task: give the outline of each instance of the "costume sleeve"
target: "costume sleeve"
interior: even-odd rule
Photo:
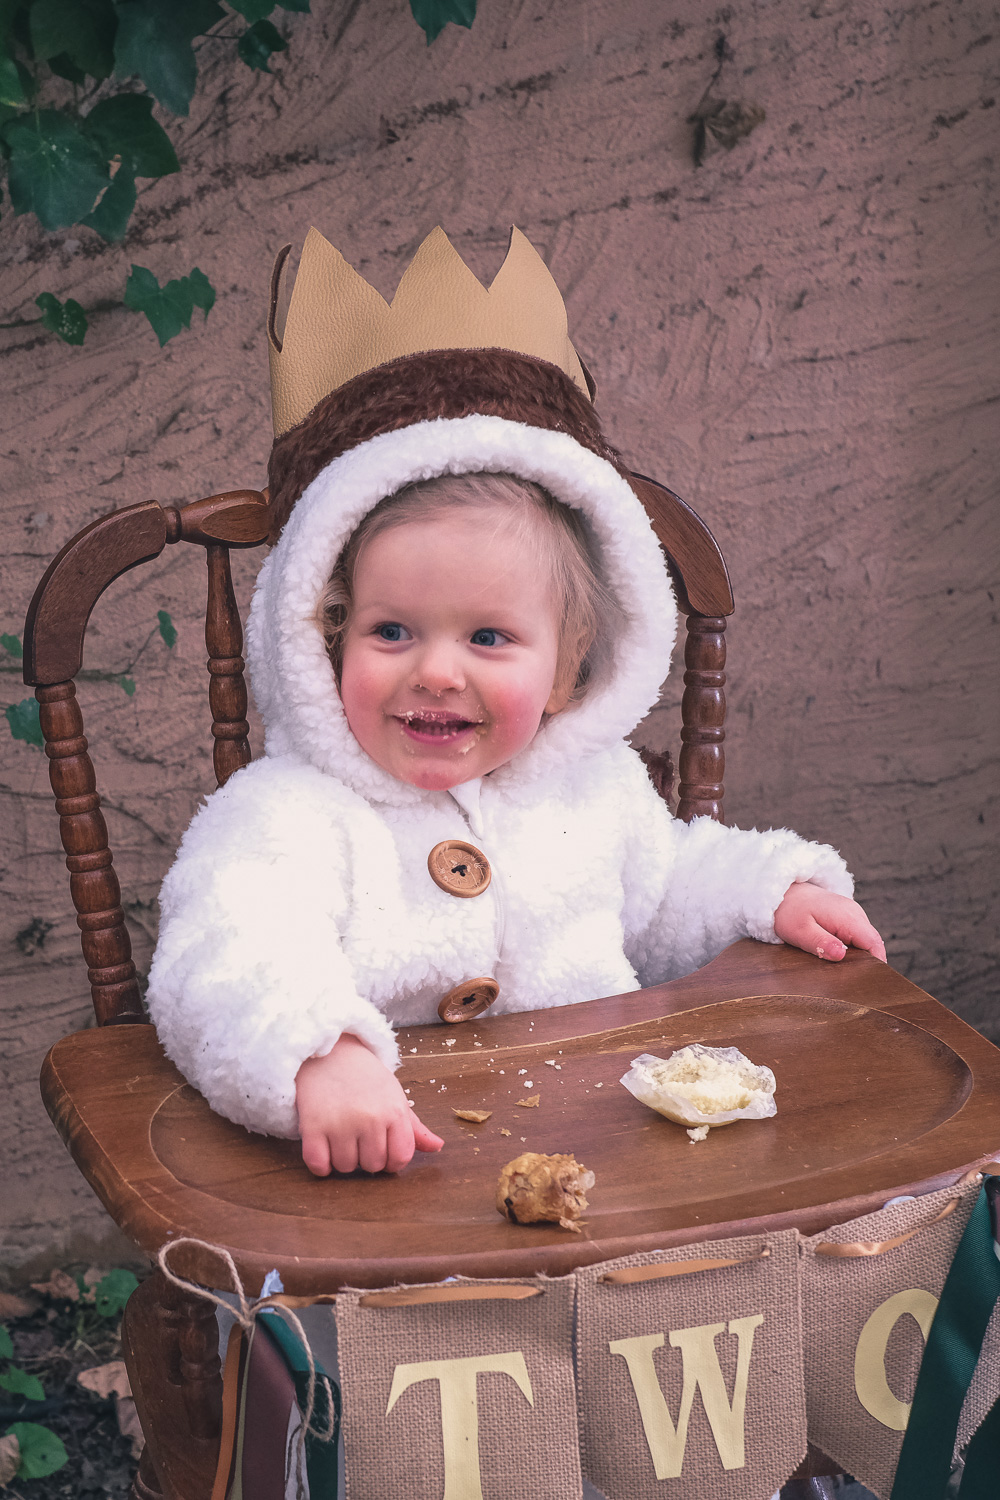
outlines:
[[[788,888],[795,882],[811,882],[837,894],[851,897],[854,883],[840,854],[830,846],[808,841],[788,829],[748,830],[725,826],[706,816],[687,823],[674,818],[650,785],[640,762],[643,785],[634,773],[628,773],[627,819],[630,835],[625,883],[628,954],[642,984],[652,984],[695,970],[739,938],[749,937],[772,943],[781,942],[774,930],[774,914]]]
[[[162,888],[160,934],[151,969],[147,999],[151,1016],[168,1055],[217,1112],[256,1131],[288,1137],[298,1136],[294,1078],[304,1059],[328,1053],[345,1031],[361,1038],[390,1070],[398,1065],[398,1049],[387,1018],[359,993],[340,940],[349,900],[349,849],[335,817],[322,817],[304,779],[319,775],[306,769],[274,775],[264,760],[240,772],[197,813]]]

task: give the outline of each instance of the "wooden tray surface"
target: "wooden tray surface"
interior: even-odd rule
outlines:
[[[120,1027],[84,1032],[55,1044],[42,1077],[45,1100],[74,1155],[113,1216],[149,1252],[176,1234],[225,1243],[254,1289],[267,1269],[278,1265],[290,1292],[441,1278],[447,1274],[522,1275],[542,1269],[554,1274],[620,1254],[725,1234],[794,1225],[809,1233],[869,1210],[901,1190],[941,1186],[1000,1145],[1000,1052],[901,976],[859,953],[834,966],[788,949],[738,943],[693,977],[631,995],[458,1026],[413,1028],[401,1033],[402,1077],[420,1115],[448,1144],[438,1156],[419,1156],[400,1176],[312,1178],[300,1161],[298,1143],[254,1136],[216,1115],[163,1056],[151,1027]],[[661,1055],[692,1041],[735,1046],[776,1072],[778,1114],[773,1120],[735,1123],[692,1145],[685,1131],[639,1104],[618,1082],[632,1058],[645,1050]],[[499,1167],[526,1150],[573,1153],[598,1176],[581,1236],[554,1227],[509,1225],[492,1201]],[[200,1279],[212,1279],[204,1257],[178,1254],[176,1263]],[[491,1118],[480,1125],[455,1120],[453,1108],[490,1108]],[[522,1108],[517,1101],[538,1094],[538,1108]]]

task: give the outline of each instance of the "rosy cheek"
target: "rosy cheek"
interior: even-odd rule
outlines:
[[[341,697],[348,723],[355,735],[372,726],[381,716],[381,706],[384,701],[387,690],[383,672],[379,670],[378,664],[365,659],[361,653],[356,653],[352,656],[345,655],[341,683]]]
[[[537,691],[521,685],[508,685],[500,688],[493,694],[490,709],[496,732],[505,743],[528,743],[538,728],[544,703]]]

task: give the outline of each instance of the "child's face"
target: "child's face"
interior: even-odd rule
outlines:
[[[381,531],[361,552],[353,582],[353,603],[344,638],[340,693],[348,723],[359,744],[377,764],[401,781],[430,790],[443,790],[484,775],[510,760],[533,739],[544,714],[564,708],[567,695],[555,690],[560,631],[551,583],[538,546],[512,535],[501,511],[479,508],[472,514],[447,513]]]

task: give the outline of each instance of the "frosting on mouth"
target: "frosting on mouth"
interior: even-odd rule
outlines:
[[[452,737],[470,730],[481,729],[482,721],[468,718],[446,710],[423,709],[406,711],[393,716],[408,730],[423,736],[444,738]]]

